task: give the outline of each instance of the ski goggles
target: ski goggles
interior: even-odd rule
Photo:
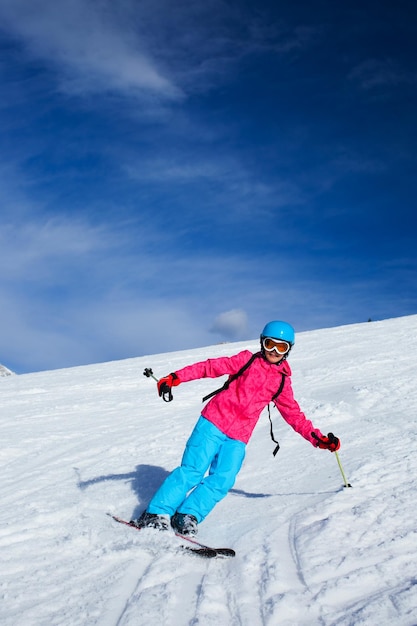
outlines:
[[[283,355],[287,354],[290,350],[291,346],[287,341],[281,340],[277,340],[273,338],[267,337],[262,337],[262,345],[264,349],[268,352],[275,351],[279,355]]]

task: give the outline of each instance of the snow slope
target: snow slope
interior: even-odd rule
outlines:
[[[7,368],[4,365],[0,364],[0,377],[12,375],[13,373]]]
[[[236,549],[236,559],[208,561],[175,552],[177,539],[151,531],[140,532],[116,524],[105,514],[108,510],[128,518],[138,515],[167,473],[179,462],[185,442],[200,412],[202,396],[219,386],[220,380],[195,381],[176,388],[173,403],[163,403],[157,395],[154,381],[141,375],[148,366],[160,377],[188,363],[216,356],[233,354],[244,348],[257,349],[257,340],[89,366],[1,378],[0,383],[0,500],[0,622],[2,626],[144,626],[149,624],[219,626],[342,626],[373,625],[415,626],[417,622],[416,526],[417,426],[417,315],[299,334],[291,358],[295,394],[304,411],[323,432],[332,431],[343,440],[339,457],[352,488],[345,489],[335,455],[312,447],[271,410],[281,449],[275,459],[265,410],[247,450],[246,461],[232,492],[222,501],[200,527],[199,540]]]

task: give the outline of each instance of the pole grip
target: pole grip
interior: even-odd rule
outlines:
[[[157,383],[158,381],[159,380],[155,377],[151,368],[145,368],[143,375],[149,378],[150,377],[152,377]]]

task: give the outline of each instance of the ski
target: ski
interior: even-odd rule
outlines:
[[[234,557],[236,554],[234,550],[230,548],[211,548],[197,541],[193,538],[179,534],[178,532],[174,534],[179,538],[188,541],[196,546],[200,547],[200,549],[205,549],[214,550],[217,556],[230,557]]]
[[[175,533],[176,537],[181,540],[187,541],[194,546],[180,546],[185,551],[197,555],[204,558],[214,558],[218,557],[223,558],[235,556],[235,550],[228,548],[213,548],[201,543],[190,537]],[[117,522],[128,526],[139,531],[142,530],[129,521],[123,519],[111,513],[107,513],[107,515]]]

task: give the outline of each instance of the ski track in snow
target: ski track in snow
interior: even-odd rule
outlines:
[[[0,525],[0,623],[4,626],[141,626],[158,623],[168,626],[417,626],[415,479],[417,472],[417,387],[415,377],[417,358],[417,316],[301,333],[290,360],[296,397],[309,418],[326,433],[330,429],[342,439],[340,457],[352,488],[345,488],[334,455],[316,450],[291,430],[273,409],[274,428],[282,447],[274,460],[267,417],[263,414],[247,450],[247,458],[234,488],[201,526],[199,537],[204,544],[233,547],[238,555],[233,559],[206,560],[179,551],[177,539],[171,535],[122,527],[105,515],[107,510],[125,517],[138,515],[167,473],[179,463],[185,442],[201,410],[201,397],[221,381],[198,381],[176,388],[174,402],[167,404],[158,399],[154,383],[141,375],[145,366],[161,376],[187,363],[258,347],[256,342],[216,346],[190,351],[0,379],[1,496]]]

